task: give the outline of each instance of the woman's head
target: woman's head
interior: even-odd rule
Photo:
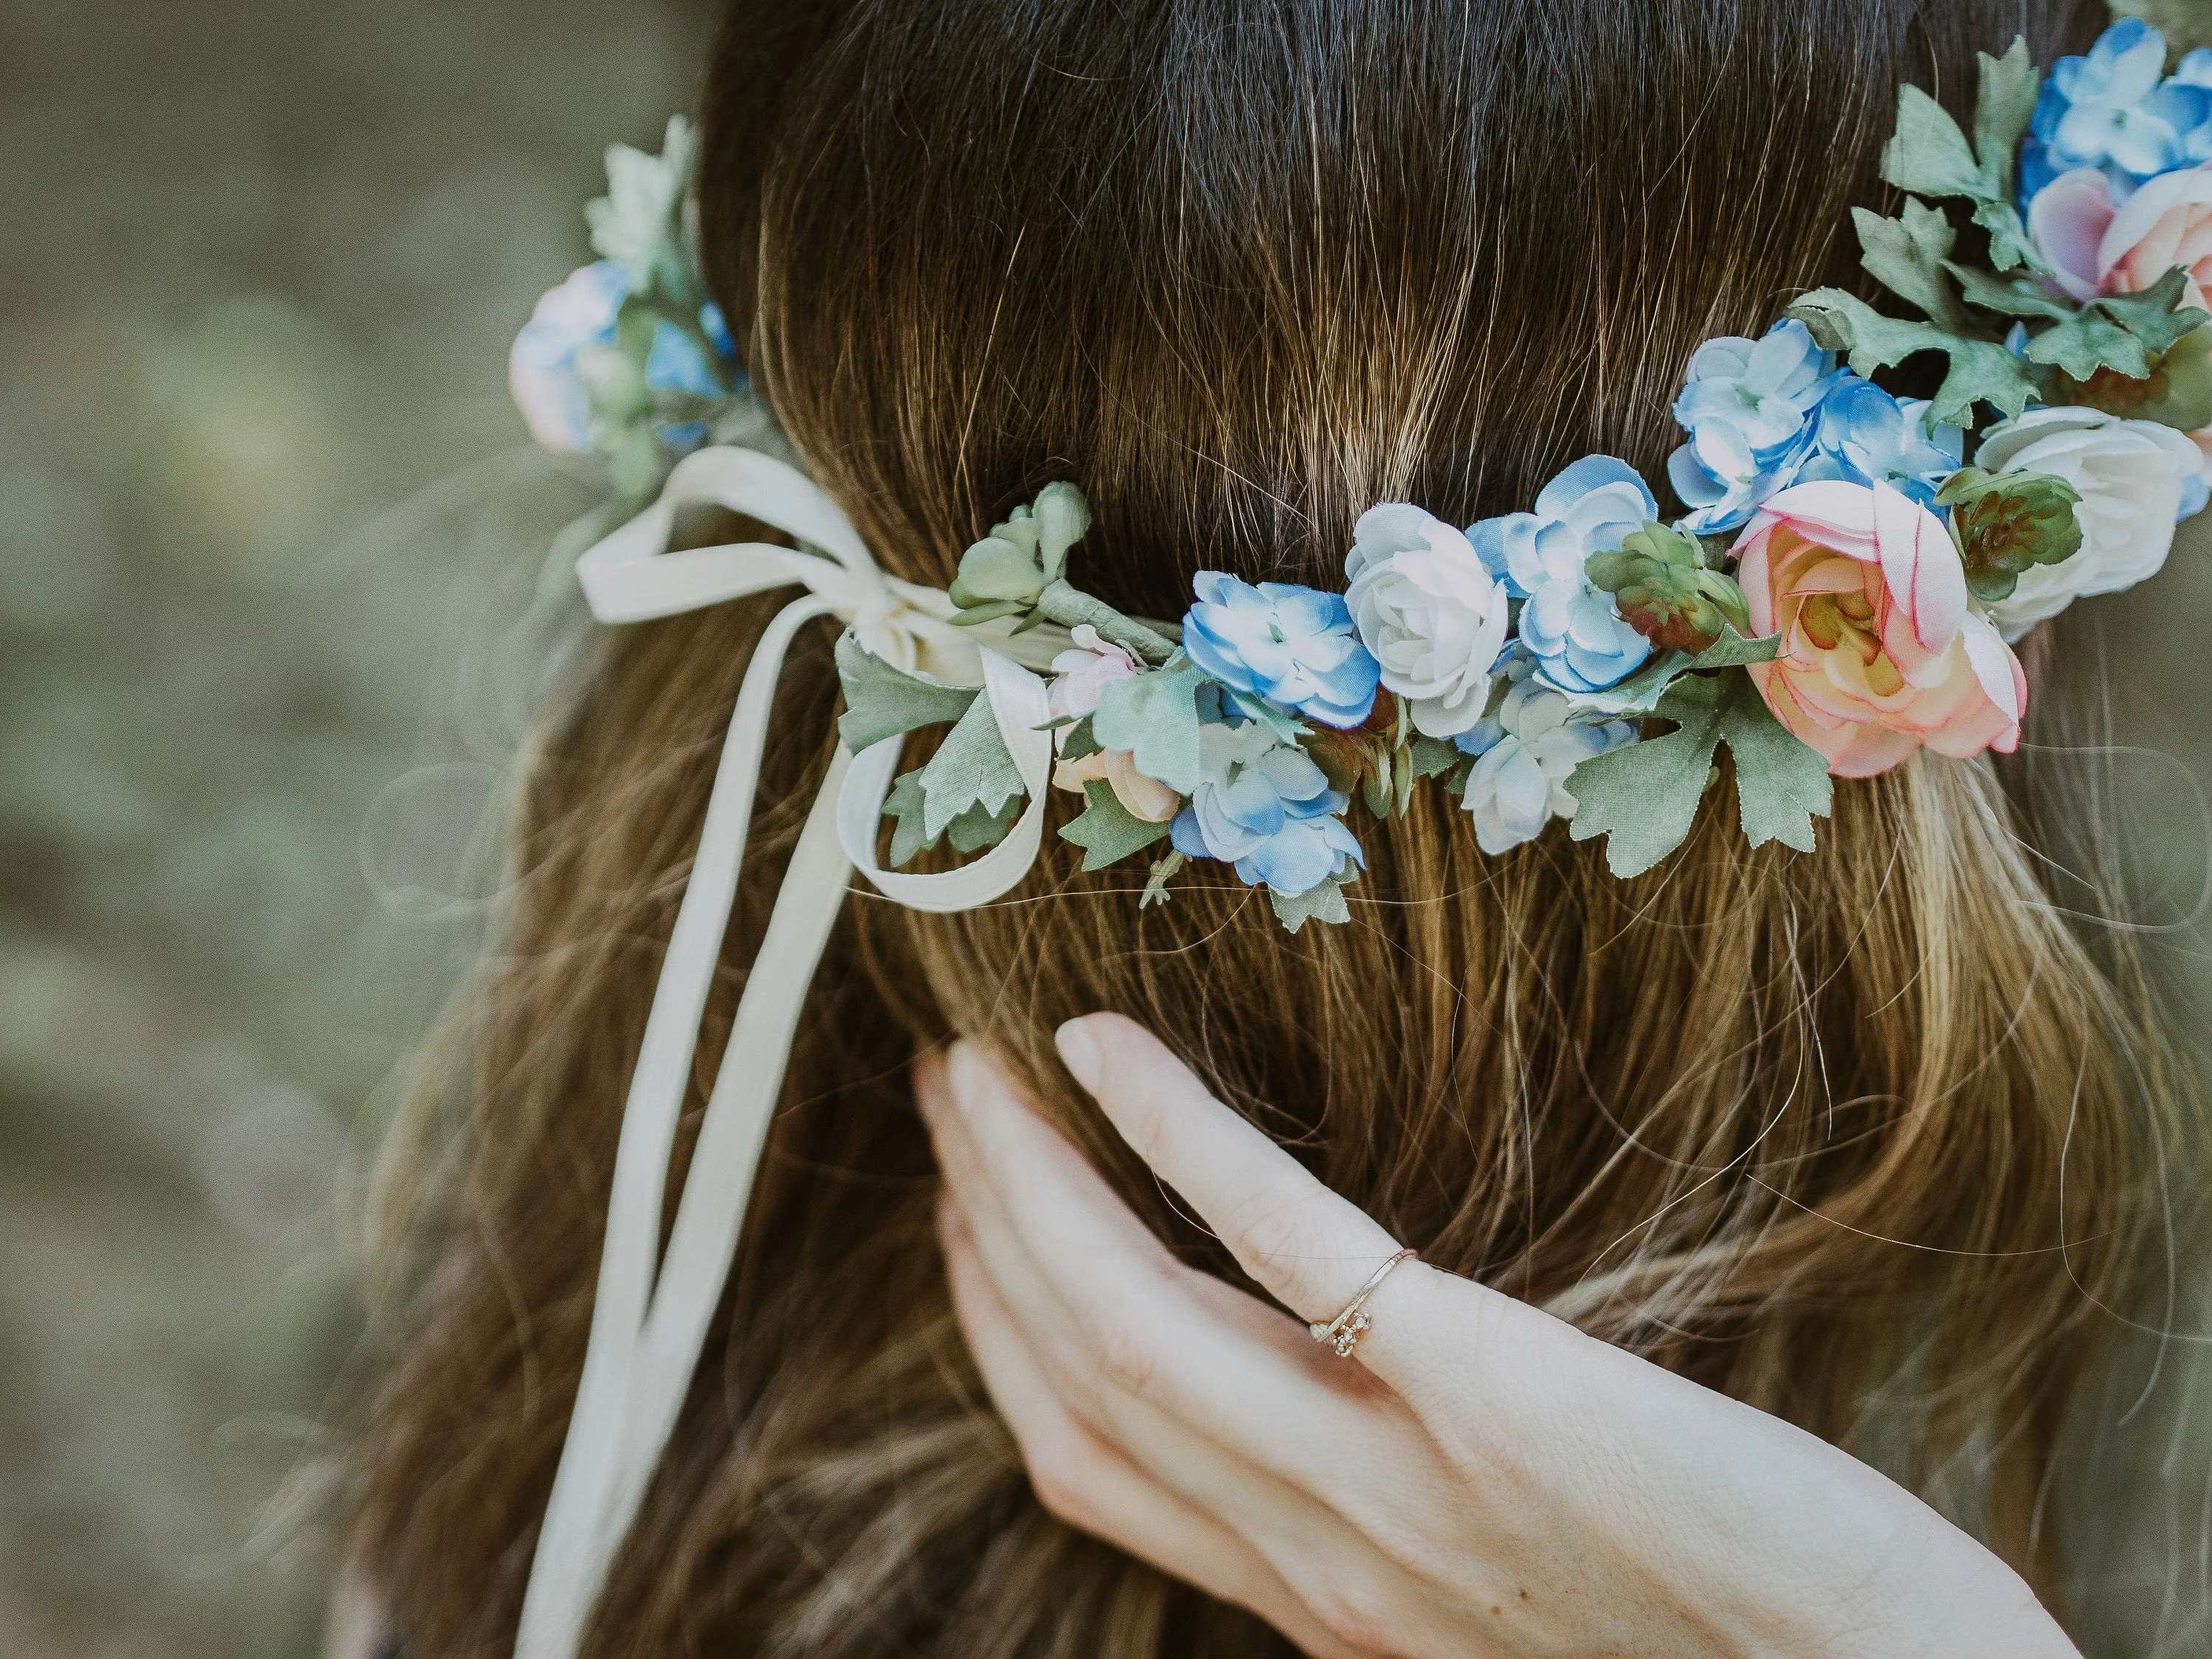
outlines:
[[[1192,1260],[1228,1265],[1126,1162],[1048,1058],[1054,1024],[1100,1006],[1132,1013],[1430,1261],[1490,1281],[1892,1464],[2027,1569],[2040,1567],[2033,1504],[2099,1298],[2120,1282],[2124,1199],[2164,1088],[2124,964],[2100,966],[2060,919],[2030,775],[1931,758],[1840,788],[1818,854],[1747,848],[1714,790],[1688,844],[1651,874],[1622,884],[1562,833],[1492,859],[1440,794],[1361,834],[1370,860],[1347,926],[1283,934],[1265,902],[1223,872],[1140,912],[1125,872],[1082,876],[1060,846],[1006,903],[950,918],[854,899],[816,988],[728,1300],[671,1455],[612,1583],[595,1651],[660,1654],[713,1635],[741,1650],[811,1655],[1276,1653],[1280,1640],[1043,1517],[966,1370],[928,1235],[931,1170],[902,1078],[915,1049],[957,1030],[997,1048]],[[1079,480],[1095,510],[1084,584],[1133,613],[1178,615],[1198,568],[1331,585],[1364,506],[1408,499],[1461,523],[1520,506],[1569,458],[1600,450],[1660,477],[1684,363],[1707,336],[1757,331],[1798,289],[1857,282],[1846,208],[1878,198],[1874,161],[1903,80],[1953,95],[2015,29],[2015,6],[1618,0],[1446,5],[1432,0],[897,3],[734,8],[708,85],[700,224],[714,285],[754,374],[803,456],[896,574],[943,586],[962,547],[1049,478]],[[580,1360],[615,1121],[731,697],[763,612],[738,605],[618,640],[551,729],[526,805],[512,933],[468,1025],[465,1139],[439,1198],[443,1251],[368,1443],[369,1557],[434,1653],[492,1651],[511,1620]],[[822,764],[834,686],[823,641],[786,690],[756,844],[786,847]],[[754,860],[705,1049],[719,1048],[777,872]]]

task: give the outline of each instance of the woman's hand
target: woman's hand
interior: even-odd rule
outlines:
[[[991,1394],[1022,1451],[1041,1503],[1061,1518],[1267,1620],[1310,1655],[1465,1659],[1465,1656],[1796,1656],[2033,1659],[2075,1652],[2018,1577],[1909,1493],[1814,1436],[1663,1370],[1502,1295],[1410,1261],[1387,1276],[1367,1305],[1372,1322],[1349,1361],[1316,1344],[1302,1321],[1329,1321],[1400,1244],[1206,1091],[1149,1032],[1120,1016],[1096,1015],[1062,1028],[1061,1055],[1127,1141],[1297,1319],[1176,1262],[1069,1145],[971,1048],[923,1064],[916,1085],[947,1182],[941,1228],[957,1314]]]

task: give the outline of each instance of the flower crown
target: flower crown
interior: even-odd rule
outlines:
[[[1048,663],[1054,786],[1084,798],[1061,834],[1089,869],[1150,855],[1143,904],[1164,900],[1186,859],[1215,859],[1267,893],[1285,925],[1347,919],[1344,891],[1365,864],[1347,813],[1401,814],[1425,779],[1462,802],[1485,853],[1503,853],[1563,818],[1577,841],[1604,836],[1614,873],[1637,874],[1680,845],[1727,747],[1744,836],[1809,851],[1835,776],[1879,774],[1923,746],[1957,758],[2014,746],[2027,692],[2010,642],[2079,596],[2130,586],[2164,562],[2174,522],[2206,501],[2197,434],[2212,426],[2212,318],[2197,281],[2211,264],[2212,50],[2192,51],[2166,79],[2162,36],[2130,18],[2043,81],[2019,40],[2002,58],[1983,56],[1972,137],[1920,88],[1905,88],[1882,176],[1906,194],[1899,217],[1854,210],[1865,269],[1920,316],[1893,317],[1837,289],[1808,293],[1762,338],[1714,338],[1694,354],[1673,412],[1686,435],[1667,471],[1687,512],[1667,523],[1649,484],[1622,460],[1590,455],[1563,469],[1527,510],[1458,527],[1408,502],[1378,504],[1358,520],[1340,592],[1204,571],[1177,627],[1127,617],[1070,580],[1091,514],[1074,485],[1054,483],[964,554],[948,619],[1069,630]],[[698,276],[684,205],[692,139],[679,120],[660,159],[614,150],[609,196],[588,214],[600,260],[548,295],[515,346],[513,381],[534,434],[552,448],[602,453],[624,496],[641,500],[675,458],[734,428],[763,426]],[[897,777],[886,801],[894,866],[941,844],[974,854],[1004,839],[1030,793],[988,702],[873,654],[851,633],[838,649],[850,749],[951,723],[933,759]],[[1948,359],[1933,398],[1896,398],[1866,376],[1926,352]],[[1954,258],[1964,228],[1987,246],[1983,264]]]
[[[2080,596],[2131,586],[2164,563],[2176,520],[2204,506],[2212,399],[2212,51],[2190,52],[2167,76],[2163,38],[2130,19],[2043,80],[2021,43],[1982,65],[1971,136],[1918,88],[1905,88],[1881,173],[1905,198],[1898,217],[1854,211],[1866,270],[1917,315],[1893,315],[1834,289],[1804,295],[1763,337],[1709,340],[1688,363],[1668,481],[1687,510],[1670,522],[1633,468],[1607,455],[1574,461],[1518,511],[1462,528],[1408,502],[1374,505],[1357,522],[1341,592],[1202,572],[1178,622],[1125,616],[1071,578],[1091,515],[1074,484],[1051,483],[967,550],[945,592],[888,576],[836,502],[807,479],[746,380],[697,271],[689,126],[672,121],[662,155],[610,151],[610,192],[586,211],[599,259],[547,295],[514,346],[512,385],[534,436],[554,451],[605,461],[613,499],[568,532],[593,615],[622,623],[797,586],[748,661],[624,1105],[586,1358],[523,1602],[518,1659],[570,1659],[680,1410],[723,1286],[811,979],[858,872],[887,898],[920,910],[967,910],[1013,890],[1039,854],[1050,791],[1080,792],[1084,810],[1060,830],[1090,867],[1149,858],[1143,903],[1164,900],[1186,860],[1225,861],[1291,927],[1341,921],[1364,857],[1348,816],[1403,814],[1424,780],[1461,801],[1486,854],[1504,853],[1562,818],[1625,877],[1650,868],[1683,841],[1705,793],[1730,774],[1745,838],[1810,851],[1836,776],[1879,774],[1923,747],[1958,758],[2015,745],[2027,690],[2011,642]],[[800,627],[823,615],[841,619],[842,739],[788,863],[714,1080],[664,1248],[665,1186],[740,871],[782,662]],[[703,502],[769,524],[792,542],[672,548],[678,514]],[[1927,353],[1946,369],[1932,399],[1897,398],[1867,377]],[[884,817],[894,867],[944,844],[969,860],[927,873],[882,866]],[[945,728],[926,764],[899,770],[909,733]]]

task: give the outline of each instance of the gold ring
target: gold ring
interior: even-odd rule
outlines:
[[[1371,1322],[1364,1307],[1381,1283],[1401,1263],[1415,1258],[1418,1253],[1411,1248],[1399,1250],[1378,1267],[1333,1321],[1310,1322],[1308,1328],[1315,1341],[1330,1346],[1340,1358],[1350,1358],[1361,1334],[1370,1328]]]

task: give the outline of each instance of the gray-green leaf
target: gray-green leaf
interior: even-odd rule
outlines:
[[[1607,862],[1614,875],[1626,878],[1647,871],[1681,843],[1692,827],[1717,740],[1722,688],[1717,679],[1693,677],[1674,689],[1661,713],[1678,724],[1674,732],[1595,757],[1576,767],[1566,786],[1578,804],[1569,830],[1576,842],[1607,836]]]
[[[2013,193],[2014,161],[2037,101],[2042,79],[2023,35],[2017,34],[2002,58],[1978,52],[1978,80],[1973,144],[1990,198],[2008,203]]]
[[[1748,842],[1755,848],[1774,839],[1800,852],[1811,853],[1816,845],[1812,817],[1830,815],[1833,787],[1824,757],[1781,726],[1748,675],[1729,676],[1722,704],[1719,735],[1735,756],[1740,823]]]
[[[1778,634],[1748,639],[1730,627],[1725,629],[1721,638],[1698,655],[1692,665],[1703,671],[1774,660],[1781,653],[1782,635]]]
[[[1062,838],[1085,850],[1081,868],[1087,872],[1106,867],[1155,843],[1170,832],[1169,824],[1139,818],[1124,807],[1108,782],[1095,779],[1084,782],[1087,809],[1060,830]]]
[[[1268,889],[1271,903],[1279,920],[1293,934],[1308,921],[1341,925],[1349,921],[1349,911],[1342,889],[1358,878],[1354,875],[1326,880],[1304,894],[1289,896]]]
[[[1881,176],[1902,190],[1919,195],[1979,197],[1989,193],[1982,167],[1956,122],[1928,92],[1908,83],[1900,88],[1896,124],[1893,137],[1885,143],[1881,156]]]
[[[1989,272],[1946,261],[1945,269],[1960,282],[1966,302],[2014,317],[2062,320],[2074,315],[2074,307],[2053,295],[2041,284],[2024,276],[2001,280]]]
[[[977,697],[971,702],[937,752],[921,770],[921,784],[925,794],[924,831],[932,842],[963,814],[979,805],[994,816],[1025,792],[1021,775],[1006,745],[988,698]]]
[[[1852,216],[1863,248],[1862,266],[1883,283],[1952,333],[1962,334],[1971,326],[1942,268],[1955,241],[1955,234],[1942,210],[1908,197],[1900,219],[1888,219],[1862,208],[1853,208]]]
[[[1195,696],[1206,676],[1179,653],[1161,668],[1111,682],[1104,688],[1092,720],[1095,740],[1103,748],[1132,750],[1138,770],[1187,795],[1195,791],[1199,781],[1199,721]]]
[[[855,755],[881,741],[926,726],[960,720],[977,700],[978,689],[943,686],[904,672],[866,649],[849,630],[838,641],[834,654],[847,707],[838,723],[844,745]]]
[[[1788,307],[1785,314],[1804,322],[1823,348],[1848,353],[1850,368],[1863,375],[1899,363],[1919,351],[1941,350],[1950,357],[1950,368],[1929,411],[1933,422],[1968,425],[1973,404],[1986,401],[2007,416],[2017,416],[2037,391],[2034,380],[2021,361],[1998,343],[1960,337],[1933,324],[1887,318],[1854,295],[1836,289],[1821,289],[1806,295]]]
[[[926,827],[926,793],[922,781],[923,769],[920,769],[901,775],[885,801],[884,812],[896,820],[890,848],[891,866],[902,867],[921,851],[936,844],[940,837],[930,836]],[[1016,798],[994,813],[978,805],[951,820],[945,831],[954,849],[965,854],[998,844],[1019,817],[1020,801]]]
[[[1607,835],[1607,866],[1625,878],[1646,871],[1678,847],[1689,832],[1719,744],[1726,741],[1737,761],[1740,825],[1754,848],[1773,839],[1807,852],[1814,845],[1810,815],[1828,813],[1832,790],[1825,760],[1777,722],[1747,673],[1680,680],[1662,702],[1659,714],[1677,722],[1675,732],[1595,757],[1575,769],[1568,786],[1579,804],[1570,832],[1577,842]]]

